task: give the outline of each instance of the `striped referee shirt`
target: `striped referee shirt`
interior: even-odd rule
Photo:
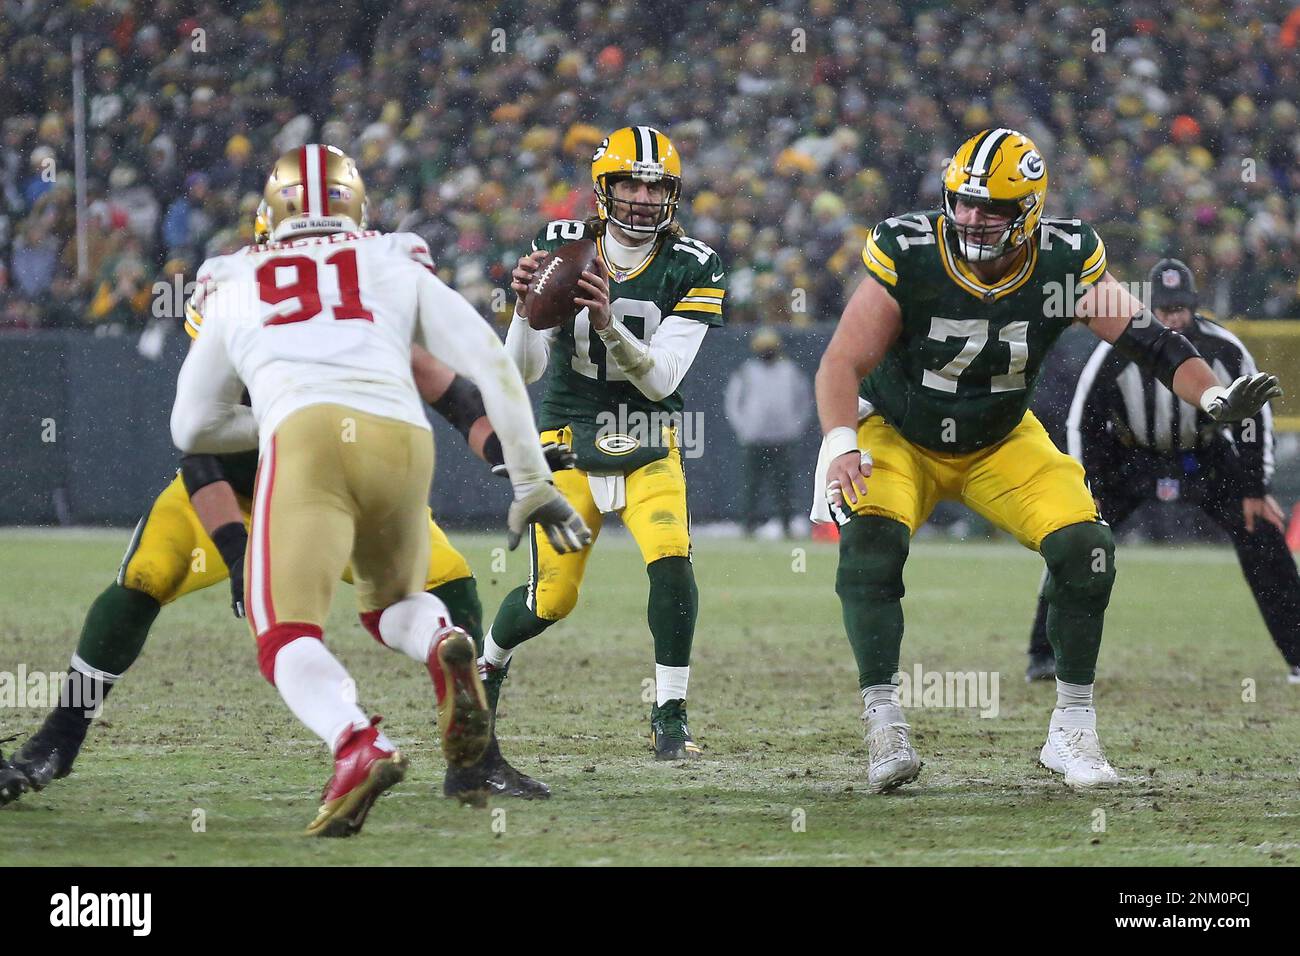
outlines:
[[[1116,443],[1140,447],[1173,460],[1186,453],[1204,450],[1214,441],[1229,440],[1237,446],[1245,478],[1244,495],[1252,498],[1266,494],[1274,472],[1273,424],[1271,410],[1267,404],[1255,416],[1233,424],[1216,423],[1200,409],[1177,398],[1170,389],[1117,352],[1109,343],[1102,342],[1095,349],[1081,374],[1072,401],[1067,422],[1068,450],[1092,476],[1103,466],[1105,445]],[[1224,385],[1258,370],[1245,345],[1227,329],[1197,314],[1184,332]]]

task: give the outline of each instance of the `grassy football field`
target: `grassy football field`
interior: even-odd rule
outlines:
[[[226,588],[213,588],[165,609],[139,662],[109,699],[72,776],[0,810],[0,865],[136,864],[241,865],[310,864],[840,864],[1151,865],[1300,864],[1300,687],[1290,687],[1229,550],[1122,548],[1097,684],[1101,738],[1124,781],[1116,791],[1077,795],[1035,764],[1054,698],[1051,685],[1023,683],[1024,652],[1040,562],[1013,544],[915,543],[908,571],[903,670],[997,672],[998,716],[982,719],[974,709],[923,707],[909,712],[924,769],[918,782],[886,797],[867,794],[855,670],[833,592],[836,550],[829,545],[700,540],[695,557],[702,599],[691,686],[691,727],[707,758],[687,765],[656,764],[650,757],[643,680],[654,676],[642,564],[629,538],[609,533],[599,544],[577,612],[519,652],[504,693],[499,727],[506,755],[556,790],[549,803],[496,802],[486,810],[460,806],[441,797],[442,760],[431,726],[431,686],[421,666],[378,647],[356,622],[348,587],[341,584],[327,640],[358,681],[363,707],[384,715],[386,730],[413,758],[407,781],[377,804],[359,838],[338,842],[303,838],[330,768],[323,747],[296,722],[258,672],[248,630],[229,615]],[[75,644],[86,606],[113,576],[129,532],[0,531],[0,671],[62,669]],[[492,551],[505,537],[454,536],[476,569],[487,616],[527,572],[525,553],[509,554],[505,570],[492,570]],[[0,738],[35,729],[43,710],[2,708]]]

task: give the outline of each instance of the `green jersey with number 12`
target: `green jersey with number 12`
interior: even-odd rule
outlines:
[[[689,237],[663,236],[645,262],[627,273],[615,272],[604,252],[603,242],[586,222],[575,220],[554,220],[541,229],[532,246],[549,252],[581,238],[593,238],[610,274],[609,289],[612,317],[622,322],[635,336],[648,343],[665,317],[675,315],[711,326],[722,326],[726,276],[718,256],[708,245]],[[550,353],[548,377],[538,425],[545,430],[580,422],[595,425],[600,414],[639,413],[677,413],[683,405],[679,391],[655,402],[645,396],[607,356],[605,346],[591,326],[587,308],[561,326]]]
[[[1037,232],[1025,244],[1027,251],[1010,273],[994,283],[983,283],[957,255],[940,211],[927,211],[890,218],[875,226],[862,255],[873,278],[883,284],[901,308],[902,331],[876,369],[862,381],[860,394],[910,442],[941,453],[964,454],[993,445],[1010,433],[1024,416],[1046,353],[1071,322],[1079,295],[1107,272],[1105,247],[1094,230],[1079,220],[1043,219]]]

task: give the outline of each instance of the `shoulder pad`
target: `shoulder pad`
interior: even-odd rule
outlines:
[[[1079,287],[1090,285],[1098,280],[1106,273],[1108,265],[1104,243],[1093,228],[1079,219],[1061,219],[1044,217],[1040,222],[1038,233],[1038,243],[1042,251],[1066,255],[1070,261],[1070,268],[1075,272]]]
[[[874,227],[864,246],[862,257],[864,263],[873,276],[886,285],[891,287],[897,284],[909,251],[919,246],[936,246],[935,221],[938,213],[930,212],[911,212],[883,220]]]
[[[427,242],[417,234],[408,232],[386,234],[386,236],[394,253],[410,259],[430,272],[435,274],[435,265],[431,257]]]

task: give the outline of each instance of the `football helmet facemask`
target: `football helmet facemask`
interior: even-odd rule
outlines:
[[[266,184],[260,211],[269,229],[271,240],[280,241],[303,235],[365,229],[368,224],[368,204],[364,185],[354,160],[335,147],[318,144],[309,144],[284,154],[276,161]]]
[[[613,223],[629,234],[646,235],[659,233],[669,228],[675,219],[682,188],[680,154],[665,134],[648,126],[624,127],[613,132],[597,147],[592,160],[592,180],[600,219]],[[656,203],[631,203],[613,198],[613,185],[620,180],[649,183],[662,183],[667,187],[663,201]],[[616,214],[615,202],[624,204],[626,208],[636,207],[638,215],[643,214],[650,219],[650,224],[638,224],[619,218]]]
[[[949,161],[943,177],[943,202],[945,226],[961,257],[969,261],[995,260],[1020,247],[1034,235],[1041,219],[1048,185],[1046,164],[1032,141],[1022,133],[1004,128],[981,131],[965,141]],[[958,224],[956,207],[958,202],[982,207],[990,214],[1007,220],[996,224]]]

